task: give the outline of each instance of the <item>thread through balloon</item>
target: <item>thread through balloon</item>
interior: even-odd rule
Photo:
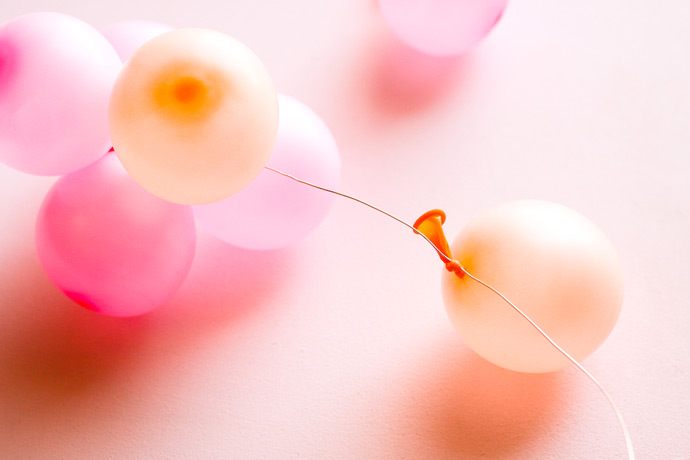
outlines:
[[[469,272],[456,260],[449,257],[430,239],[410,224],[388,212],[359,198],[306,181],[287,173],[265,165],[265,169],[269,170],[292,180],[310,187],[348,199],[368,207],[394,220],[407,227],[427,241],[437,253],[447,264],[451,264],[473,280],[488,289],[499,297],[524,319],[560,353],[581,371],[599,390],[606,399],[613,410],[620,425],[624,435],[628,458],[630,460],[636,460],[630,434],[621,412],[611,396],[601,383],[578,361],[568,353],[559,345],[533,320],[516,305],[496,288],[476,277]]]

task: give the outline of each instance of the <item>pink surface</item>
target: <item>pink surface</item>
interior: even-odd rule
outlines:
[[[53,179],[29,176],[0,165],[0,312],[0,442],[3,458],[248,459],[549,459],[625,458],[622,435],[610,408],[592,385],[573,369],[538,376],[504,371],[480,359],[461,342],[446,317],[440,291],[441,262],[423,241],[397,224],[352,203],[338,199],[322,225],[305,240],[287,249],[263,253],[231,248],[201,231],[191,275],[170,303],[144,317],[123,320],[101,316],[75,306],[53,286],[39,265],[32,232],[38,207]],[[627,286],[620,319],[608,340],[584,363],[616,399],[627,421],[639,459],[690,459],[690,320],[688,276],[690,269],[690,193],[687,119],[690,114],[689,8],[685,2],[629,2],[624,0],[568,2],[514,0],[496,28],[474,52],[461,60],[431,59],[406,50],[391,35],[372,0],[211,2],[170,3],[157,0],[113,3],[29,0],[3,6],[3,20],[28,11],[50,9],[78,15],[96,27],[138,17],[175,26],[207,26],[231,33],[251,47],[266,64],[279,91],[302,100],[326,121],[341,149],[343,171],[341,188],[411,221],[426,210],[440,206],[449,214],[445,227],[451,238],[477,213],[509,199],[536,198],[559,202],[577,210],[602,228],[621,256]]]

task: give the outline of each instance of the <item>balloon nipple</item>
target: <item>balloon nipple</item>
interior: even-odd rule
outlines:
[[[465,274],[465,271],[461,264],[457,261],[455,260],[450,261],[452,262],[447,262],[445,266],[446,270],[453,273],[460,278],[463,278]]]
[[[164,81],[159,84],[155,90],[154,97],[160,108],[164,108],[168,111],[180,115],[200,115],[208,105],[213,103],[213,98],[208,85],[200,79],[188,76],[175,77],[170,81]]]
[[[454,273],[461,278],[465,274],[459,262],[455,261],[452,257],[451,251],[443,230],[442,226],[446,219],[446,213],[438,208],[425,213],[416,220],[413,226],[415,230],[422,234],[435,246],[440,258],[445,264],[447,270]]]

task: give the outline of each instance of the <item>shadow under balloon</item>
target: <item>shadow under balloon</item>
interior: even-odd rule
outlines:
[[[441,57],[426,55],[411,48],[389,33],[379,40],[372,56],[372,100],[381,108],[392,113],[403,114],[418,111],[436,102],[453,89],[463,85],[463,79],[469,70],[471,63],[471,54],[460,56]]]
[[[294,272],[293,256],[297,250],[292,248],[262,251],[244,249],[227,244],[201,229],[198,233],[197,247],[194,264],[187,279],[170,304],[152,313],[151,316],[156,323],[161,323],[161,327],[172,328],[179,327],[179,332],[186,335],[203,334],[217,328],[226,329],[247,316],[264,313],[262,309],[279,305],[275,300],[280,295],[281,289],[293,276],[299,276]]]
[[[532,441],[549,430],[562,406],[561,390],[564,383],[563,373],[539,374],[524,374],[506,370],[489,363],[468,349],[459,350],[454,346],[444,353],[441,359],[434,357],[430,359],[434,364],[410,377],[421,392],[402,401],[404,416],[400,418],[404,425],[398,428],[404,432],[421,434],[421,438],[403,437],[423,443],[423,451],[431,458],[495,459],[514,458],[515,453],[528,448]],[[403,441],[401,445],[403,452],[422,449],[407,445]]]
[[[53,180],[30,180],[17,192],[22,199],[13,202],[7,211],[3,239],[1,243],[3,262],[0,266],[0,314],[3,318],[0,324],[0,407],[18,416],[27,412],[36,413],[36,407],[40,406],[42,410],[55,404],[61,404],[108,381],[133,354],[146,331],[146,321],[140,318],[126,320],[104,317],[77,306],[52,284],[40,265],[34,244],[35,217],[42,199]]]
[[[8,283],[3,295],[16,300],[2,306],[5,320],[0,329],[0,367],[2,375],[0,382],[0,399],[8,406],[19,404],[16,408],[20,413],[39,404],[42,410],[56,404],[61,405],[113,380],[119,372],[136,354],[138,346],[144,339],[148,331],[147,321],[144,317],[127,319],[111,318],[88,311],[76,305],[59,291],[48,279],[42,270],[35,255],[24,254],[20,259],[15,258],[15,266],[9,278],[5,278]]]
[[[271,305],[271,293],[276,293],[290,259],[279,251],[260,253],[233,248],[216,240],[202,238],[199,244],[200,259],[195,262],[190,276],[181,289],[167,304],[148,314],[131,318],[115,318],[94,313],[78,306],[57,289],[44,274],[34,251],[23,249],[10,255],[13,267],[0,270],[3,280],[1,298],[12,300],[0,307],[4,319],[0,327],[0,417],[0,427],[6,422],[1,419],[20,420],[30,416],[35,427],[40,428],[41,424],[60,423],[56,413],[72,413],[84,406],[70,402],[88,401],[93,395],[101,395],[109,389],[121,387],[122,382],[134,377],[163,351],[171,359],[188,347],[194,348],[197,341],[214,330],[228,331],[260,305]],[[130,397],[121,393],[120,399]]]

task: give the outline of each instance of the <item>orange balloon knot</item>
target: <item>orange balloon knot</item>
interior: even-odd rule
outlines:
[[[447,271],[454,273],[460,278],[463,278],[465,274],[464,268],[462,266],[458,261],[454,260],[452,260],[452,261],[445,264],[445,267]]]

